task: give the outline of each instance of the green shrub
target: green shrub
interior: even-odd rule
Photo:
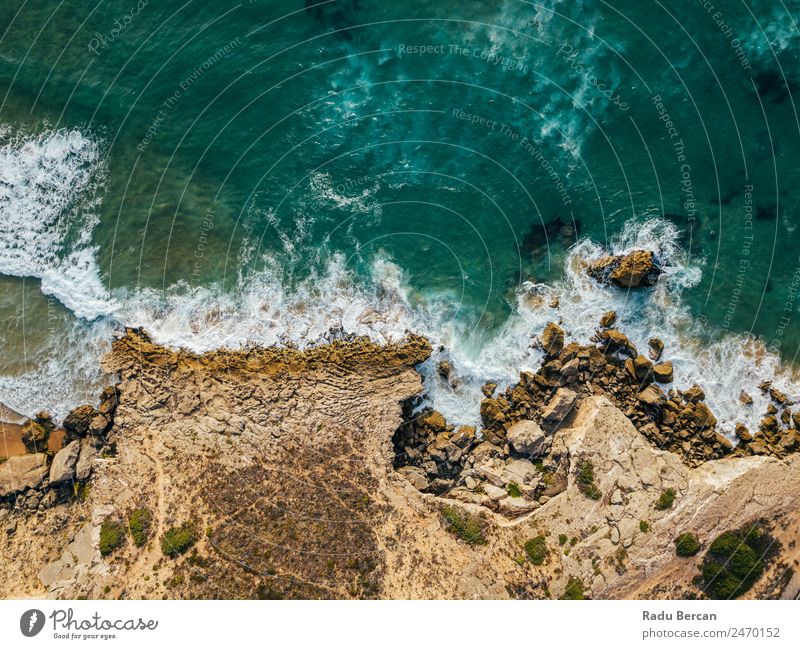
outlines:
[[[589,460],[582,460],[577,467],[576,479],[579,490],[588,498],[595,500],[601,499],[601,494],[594,481],[594,476],[593,465]]]
[[[102,523],[100,529],[100,534],[99,549],[102,556],[106,557],[123,544],[125,537],[125,530],[122,524],[117,520],[107,517]]]
[[[668,488],[662,492],[659,498],[654,505],[657,510],[665,510],[670,508],[673,506],[676,496],[676,491],[672,488]]]
[[[712,599],[731,599],[739,597],[747,591],[762,574],[766,561],[773,550],[773,541],[758,525],[739,530],[723,532],[711,543],[702,564],[699,584],[703,591]]]
[[[151,511],[146,508],[135,509],[130,515],[128,520],[130,532],[136,547],[143,547],[146,543],[150,535],[153,519]]]
[[[641,532],[646,533],[649,531],[650,527],[649,523],[647,521],[641,520],[639,523],[639,528]]]
[[[565,534],[560,534],[558,538],[559,545],[563,546],[564,545],[565,545],[568,539],[567,535]]]
[[[584,600],[584,585],[582,579],[573,577],[570,577],[564,592],[559,599],[561,600]]]
[[[511,497],[515,498],[517,497],[521,497],[522,493],[520,489],[518,484],[514,482],[510,482],[506,488],[507,494]]]
[[[448,531],[463,541],[471,545],[481,545],[486,543],[483,523],[479,517],[452,506],[446,506],[441,510],[446,523]]]
[[[547,557],[548,552],[545,537],[540,535],[525,542],[524,549],[529,561],[535,565],[542,565]]]
[[[177,527],[170,528],[162,537],[161,544],[162,551],[166,556],[173,557],[183,554],[195,544],[198,538],[197,532],[193,523],[189,522]]]
[[[684,533],[675,538],[676,552],[677,556],[684,557],[691,557],[698,553],[701,547],[699,542],[693,534],[689,533]]]

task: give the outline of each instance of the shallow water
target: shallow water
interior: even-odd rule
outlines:
[[[563,318],[568,334],[587,340],[600,314],[611,307],[621,311],[621,327],[640,343],[655,334],[665,339],[679,385],[701,380],[724,425],[759,416],[736,402],[740,390],[780,371],[776,354],[791,366],[800,347],[797,322],[800,123],[796,111],[800,2],[730,3],[710,14],[699,1],[675,9],[657,2],[523,2],[445,3],[348,1],[190,2],[183,5],[113,0],[94,7],[75,0],[39,2],[5,2],[0,9],[0,319],[0,400],[28,415],[44,406],[58,415],[94,395],[103,381],[97,361],[121,325],[144,325],[161,341],[198,350],[251,343],[318,343],[333,328],[387,340],[413,328],[443,345],[465,382],[457,392],[440,383],[430,367],[423,368],[433,403],[458,420],[474,421],[483,379],[512,380],[520,369],[539,362],[530,340],[549,319]],[[627,293],[587,284],[575,270],[575,258],[633,245],[657,249],[672,268],[655,290]],[[538,294],[561,296],[561,307],[551,310]],[[788,392],[797,392],[788,373],[781,380]]]

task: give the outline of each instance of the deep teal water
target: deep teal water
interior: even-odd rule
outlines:
[[[122,302],[141,286],[171,295],[210,285],[237,295],[255,274],[273,276],[286,291],[310,277],[318,286],[337,254],[356,282],[373,283],[376,256],[402,269],[411,307],[433,299],[449,320],[467,322],[479,347],[514,313],[518,288],[524,281],[555,282],[563,276],[567,249],[581,237],[606,244],[628,224],[664,217],[679,228],[681,248],[703,279],[679,292],[709,342],[734,333],[754,332],[791,362],[800,343],[798,322],[800,125],[798,117],[798,2],[690,2],[486,2],[256,1],[252,2],[10,1],[0,6],[0,121],[7,150],[18,151],[39,136],[73,130],[97,149],[87,162],[56,156],[67,188],[78,184],[69,175],[84,167],[91,178],[42,231],[28,254],[58,265],[79,242],[96,260],[98,286]],[[76,335],[93,325],[71,315],[77,302],[98,292],[79,281],[48,291],[41,269],[15,271],[4,266],[5,373],[13,378],[36,370],[37,354],[53,353],[53,336]],[[20,234],[19,218],[37,219],[38,206],[47,204],[32,183],[1,202],[6,249]],[[44,154],[32,164],[46,174],[53,170]],[[168,317],[167,307],[150,318]]]

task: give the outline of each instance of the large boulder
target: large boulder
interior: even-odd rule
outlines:
[[[653,286],[663,271],[655,262],[653,251],[643,250],[637,250],[624,255],[615,256],[609,255],[591,262],[587,265],[587,273],[596,280],[605,283],[611,283],[622,288],[632,288],[644,286]]]
[[[545,454],[549,448],[549,442],[553,438],[549,438],[539,425],[538,423],[532,420],[521,420],[512,425],[508,430],[506,439],[511,446],[517,453],[537,457]]]
[[[80,440],[74,440],[59,451],[54,458],[50,468],[50,483],[55,484],[74,479],[75,475],[75,468],[80,452]]]
[[[92,439],[85,438],[80,441],[80,450],[77,462],[75,468],[75,476],[77,480],[84,481],[90,476],[94,461],[97,456],[97,451]]]
[[[654,385],[650,385],[638,394],[638,400],[645,405],[654,408],[658,408],[664,405],[667,401],[667,397],[661,389]]]
[[[571,390],[564,388],[559,388],[548,403],[543,412],[543,422],[547,425],[550,430],[554,430],[560,426],[572,410],[577,399],[577,394]]]
[[[632,357],[638,356],[637,348],[629,340],[625,334],[615,329],[606,329],[595,332],[593,340],[602,346],[604,352],[621,352]]]
[[[447,426],[446,419],[442,414],[435,410],[430,410],[420,416],[419,421],[420,424],[434,432],[444,431]]]
[[[39,486],[47,475],[47,456],[43,453],[34,453],[11,457],[0,465],[0,497],[5,497],[28,488],[35,488]]]
[[[497,399],[491,398],[481,400],[480,412],[484,425],[488,427],[497,424],[501,424],[506,421],[506,417],[503,411],[503,404]]]
[[[69,432],[78,436],[85,436],[88,432],[91,422],[98,413],[93,406],[87,404],[78,407],[73,410],[67,415],[63,421],[63,427]]]
[[[91,420],[87,429],[88,436],[98,437],[104,435],[110,427],[110,423],[104,415],[97,413]]]
[[[669,383],[673,381],[673,364],[669,361],[656,364],[653,368],[653,375],[656,381],[662,383]]]
[[[542,347],[548,355],[556,355],[563,349],[565,341],[565,332],[558,324],[551,322],[545,326],[541,338]]]

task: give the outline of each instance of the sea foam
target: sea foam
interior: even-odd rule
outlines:
[[[46,131],[34,137],[19,134],[9,135],[9,129],[4,129],[0,141],[0,263],[0,273],[14,276],[39,278],[44,293],[55,297],[79,317],[90,320],[111,313],[113,307],[107,291],[102,284],[92,244],[92,233],[97,223],[97,193],[103,177],[98,143],[75,130]]]

